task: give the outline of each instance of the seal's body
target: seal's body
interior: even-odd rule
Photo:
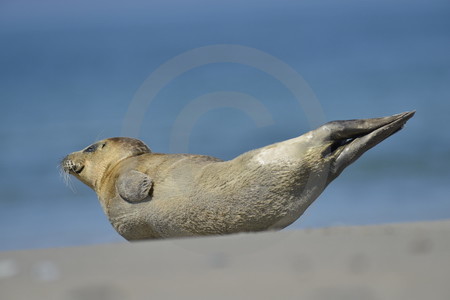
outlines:
[[[295,221],[320,194],[329,183],[341,173],[343,169],[354,161],[366,151],[400,129],[414,113],[406,113],[384,118],[331,122],[299,137],[245,153],[230,161],[222,161],[216,158],[201,155],[152,153],[146,145],[137,139],[125,138],[111,138],[96,143],[81,151],[70,154],[62,162],[63,169],[81,180],[95,190],[105,212],[115,229],[128,240],[219,234],[283,228]]]

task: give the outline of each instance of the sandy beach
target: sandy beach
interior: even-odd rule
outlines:
[[[343,227],[244,234],[226,236],[154,241],[67,248],[0,252],[0,299],[245,299],[409,299],[450,299],[450,238],[450,220],[442,221],[371,226]]]

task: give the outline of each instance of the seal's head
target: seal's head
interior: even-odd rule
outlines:
[[[140,140],[126,137],[115,137],[106,139],[95,143],[82,150],[67,155],[61,162],[61,167],[65,172],[75,176],[81,181],[90,187],[95,190],[97,184],[107,170],[114,166],[120,161],[129,157],[135,156],[151,152],[149,148]]]

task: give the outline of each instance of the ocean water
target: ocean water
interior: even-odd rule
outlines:
[[[183,1],[107,1],[64,3],[53,1],[8,1],[0,3],[0,250],[8,250],[93,244],[124,241],[115,232],[104,215],[93,191],[74,179],[66,186],[57,166],[64,156],[102,138],[124,135],[138,136],[156,152],[188,152],[230,159],[246,151],[297,136],[326,121],[383,116],[410,110],[418,111],[403,130],[368,152],[334,181],[299,220],[286,229],[444,219],[450,218],[450,125],[450,3],[446,1],[355,1],[227,1],[212,3],[197,0],[188,3]]]

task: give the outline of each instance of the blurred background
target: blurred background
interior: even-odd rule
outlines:
[[[309,100],[320,103],[320,114],[313,116],[315,121],[376,117],[412,110],[418,110],[405,129],[368,152],[334,181],[299,220],[286,229],[446,219],[450,217],[450,125],[450,2],[444,0],[396,1],[387,0],[219,1],[110,1],[2,0],[0,4],[0,179],[0,250],[8,250],[118,242],[124,241],[113,229],[104,215],[94,192],[73,178],[69,187],[64,182],[58,170],[59,161],[67,154],[85,147],[96,140],[124,134],[131,116],[127,114],[139,91],[146,93],[142,86],[159,67],[183,53],[213,45],[237,45],[275,58],[297,72],[306,84],[303,88],[313,93]],[[192,67],[163,86],[141,111],[144,115],[136,135],[147,143],[154,152],[177,152],[173,146],[174,125],[185,108],[199,97],[213,93],[224,95],[249,95],[270,113],[271,122],[259,124],[246,112],[222,99],[224,104],[204,112],[189,131],[188,152],[230,159],[248,150],[297,136],[313,128],[311,117],[289,88],[270,73],[243,63],[219,61]]]

